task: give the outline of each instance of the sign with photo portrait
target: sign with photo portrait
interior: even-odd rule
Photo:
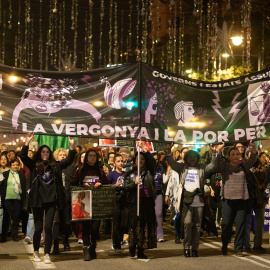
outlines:
[[[72,205],[72,221],[84,220],[101,219],[109,219],[113,217],[114,210],[115,204],[115,187],[111,185],[103,185],[96,188],[92,186],[88,187],[89,186],[79,187],[72,187],[71,191]]]

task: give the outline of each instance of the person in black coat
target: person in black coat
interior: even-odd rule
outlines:
[[[33,238],[34,252],[34,262],[40,262],[39,254],[39,250],[41,235],[43,228],[43,217],[45,211],[45,234],[44,263],[51,264],[50,255],[49,257],[52,241],[52,227],[55,214],[56,208],[61,209],[65,206],[66,202],[61,174],[63,169],[69,166],[72,162],[76,154],[76,150],[74,148],[74,140],[69,136],[70,150],[67,158],[57,163],[53,159],[52,152],[48,146],[44,145],[39,148],[33,159],[28,158],[28,148],[30,142],[34,134],[30,134],[27,138],[21,152],[20,157],[25,166],[29,167],[29,185],[26,187],[29,192],[28,207],[32,208],[34,218],[35,230]]]
[[[136,253],[136,246],[137,248],[137,259],[148,259],[144,252],[145,249],[152,249],[157,247],[156,219],[155,212],[155,205],[156,191],[154,178],[155,172],[156,161],[143,145],[142,145],[140,141],[138,146],[144,151],[135,154],[134,164],[133,168],[125,175],[124,182],[124,189],[127,195],[127,199],[129,211],[128,217],[129,235],[129,256],[134,257]],[[138,184],[139,186],[139,216],[137,216],[137,198]],[[140,169],[139,176],[138,173],[138,165]]]
[[[10,221],[10,217],[12,220],[11,231],[12,233],[13,241],[17,242],[19,241],[18,234],[18,230],[22,205],[23,200],[25,199],[26,191],[26,182],[25,175],[19,171],[20,165],[20,161],[17,159],[12,159],[9,164],[10,170],[6,171],[0,175],[0,189],[1,199],[4,209],[4,217],[2,231],[2,235],[1,242],[6,242],[6,236],[8,232]]]

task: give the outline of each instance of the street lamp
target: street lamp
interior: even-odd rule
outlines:
[[[243,37],[239,36],[234,36],[236,37],[231,37],[232,43],[236,46],[238,46],[242,43]]]

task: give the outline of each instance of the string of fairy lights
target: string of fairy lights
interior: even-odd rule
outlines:
[[[243,41],[241,47],[242,65],[251,67],[252,41],[252,12],[253,8],[251,0],[243,0],[236,4],[229,0],[225,1],[211,0],[195,0],[191,1],[181,0],[162,1],[158,0],[130,0],[126,1],[118,0],[41,0],[37,1],[31,0],[0,0],[0,63],[20,68],[47,70],[89,70],[96,68],[142,61],[180,75],[184,75],[187,68],[203,75],[204,80],[211,78],[219,70],[230,64],[219,55],[213,55],[219,43],[217,27],[221,28],[225,16],[232,18],[233,25],[238,24],[234,20],[235,14],[241,9],[241,17],[239,24]],[[261,64],[265,64],[264,57],[266,50],[265,36],[267,31],[265,22],[267,13],[262,8],[260,52],[262,57]]]

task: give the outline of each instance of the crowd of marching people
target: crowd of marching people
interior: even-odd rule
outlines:
[[[267,201],[266,190],[270,185],[270,171],[268,153],[256,150],[255,142],[251,141],[245,146],[241,142],[226,148],[224,143],[210,146],[202,155],[191,147],[184,147],[172,151],[173,143],[167,145],[164,151],[149,153],[142,143],[138,141],[138,151],[133,152],[126,148],[108,147],[106,155],[97,148],[84,149],[80,146],[75,147],[73,138],[69,138],[69,149],[60,148],[52,152],[47,145],[41,145],[35,153],[28,147],[34,135],[30,134],[27,138],[25,144],[19,152],[9,150],[7,145],[0,145],[0,208],[3,212],[3,217],[0,221],[1,244],[10,241],[19,242],[19,230],[20,226],[26,243],[33,244],[33,259],[36,263],[41,261],[39,249],[44,246],[44,263],[51,263],[50,255],[60,255],[59,239],[64,247],[64,251],[70,251],[69,237],[74,234],[82,247],[84,260],[89,261],[97,258],[96,249],[100,237],[101,225],[106,234],[112,234],[112,251],[121,253],[122,245],[127,244],[129,248],[129,256],[146,259],[145,250],[156,248],[158,243],[164,242],[163,223],[169,208],[171,222],[175,230],[175,244],[183,243],[185,257],[198,257],[200,236],[205,232],[210,236],[218,237],[218,230],[221,230],[222,254],[227,256],[229,243],[234,235],[234,249],[236,256],[243,256],[243,252],[268,252],[262,246],[265,206]],[[111,220],[92,220],[84,204],[85,192],[79,192],[75,200],[71,195],[72,187],[91,187],[95,189],[101,189],[103,185],[112,185],[115,189],[115,207]],[[251,247],[250,233],[254,229],[254,241]],[[255,229],[252,220],[253,212],[255,215]]]

